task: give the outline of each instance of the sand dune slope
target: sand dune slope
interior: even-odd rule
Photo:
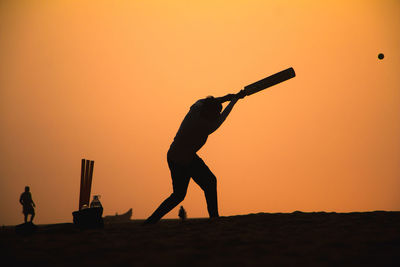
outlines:
[[[24,264],[62,266],[127,266],[131,265],[144,266],[164,265],[211,266],[250,266],[254,265],[271,266],[328,266],[395,266],[400,263],[400,212],[388,212],[379,211],[360,213],[308,213],[296,212],[288,214],[282,213],[273,214],[265,213],[226,217],[213,221],[205,219],[190,219],[184,223],[174,220],[164,220],[156,225],[143,227],[140,220],[123,223],[106,224],[104,229],[82,230],[77,229],[71,224],[40,225],[34,234],[26,236],[16,234],[13,227],[3,227],[0,232],[0,247],[2,262],[17,266]]]

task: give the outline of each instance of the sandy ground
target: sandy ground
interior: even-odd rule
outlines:
[[[183,223],[177,220],[162,220],[158,225],[142,226],[140,220],[123,223],[106,224],[104,229],[80,230],[70,223],[47,225],[39,225],[37,231],[30,235],[16,234],[13,226],[0,228],[0,250],[2,266],[88,266],[158,266],[162,265],[211,266],[283,266],[400,266],[400,212],[388,212],[378,211],[359,213],[304,213],[300,212],[271,214],[265,213],[226,217],[213,221],[206,219],[190,219]]]

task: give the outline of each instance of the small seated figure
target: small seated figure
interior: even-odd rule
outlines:
[[[99,195],[94,195],[93,198],[92,202],[90,204],[90,208],[94,208],[97,207],[102,208],[102,205],[99,199]]]

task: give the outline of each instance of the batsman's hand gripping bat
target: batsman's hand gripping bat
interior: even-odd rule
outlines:
[[[292,78],[296,76],[295,72],[293,68],[289,68],[272,75],[265,78],[249,85],[245,86],[243,90],[242,90],[246,96],[256,93],[267,88],[282,82]]]

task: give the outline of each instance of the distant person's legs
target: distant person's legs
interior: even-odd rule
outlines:
[[[35,212],[31,213],[31,217],[30,222],[33,222],[34,216],[35,218],[35,213],[33,213]]]
[[[145,222],[145,223],[149,224],[158,222],[162,217],[174,208],[181,202],[183,201],[186,195],[187,190],[190,179],[190,176],[188,172],[188,166],[183,164],[173,163],[175,162],[168,161],[169,168],[170,168],[173,186],[173,193],[165,200],[161,204],[154,212]]]
[[[210,218],[219,217],[218,209],[217,194],[217,181],[215,176],[201,158],[196,155],[196,159],[194,161],[191,166],[191,175],[194,181],[201,187],[204,192],[207,204],[208,213]]]
[[[27,223],[28,213],[24,213],[24,222]]]

